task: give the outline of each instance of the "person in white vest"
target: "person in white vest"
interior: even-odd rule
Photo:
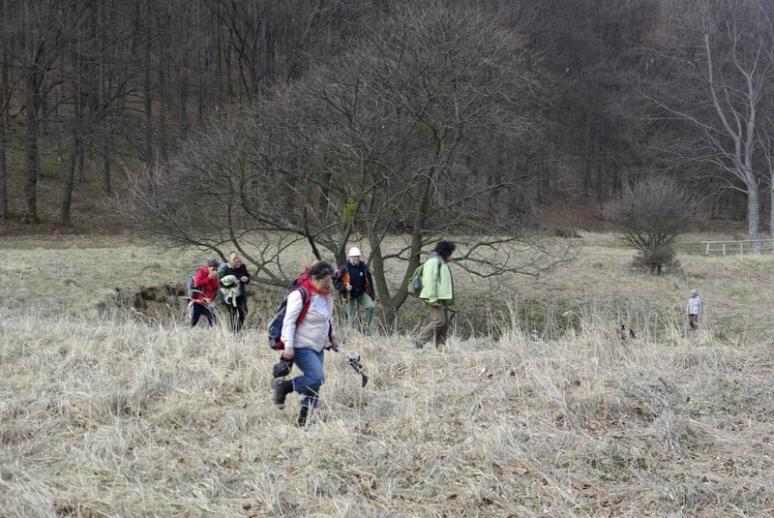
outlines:
[[[699,291],[697,289],[693,289],[687,304],[687,312],[689,321],[689,325],[692,330],[698,329],[700,317],[703,313],[703,302],[699,295]]]
[[[305,427],[310,411],[318,406],[320,389],[325,380],[324,363],[324,350],[328,349],[339,350],[333,330],[334,301],[331,294],[334,269],[330,264],[318,260],[307,269],[300,285],[287,295],[287,307],[281,333],[281,339],[284,346],[282,357],[286,360],[292,360],[303,373],[292,380],[277,380],[274,385],[273,402],[280,408],[284,407],[286,396],[295,390],[302,398],[298,426]]]

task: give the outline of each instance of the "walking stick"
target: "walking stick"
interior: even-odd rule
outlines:
[[[338,348],[332,348],[335,352],[343,354],[347,362],[352,369],[361,376],[361,387],[365,387],[367,385],[369,378],[364,371],[364,367],[361,361],[361,356],[349,354],[342,350]]]
[[[361,387],[365,387],[367,385],[369,378],[364,369],[360,355],[351,355],[337,348],[330,348],[334,351],[342,354],[348,364],[355,372],[361,376]],[[290,373],[294,363],[293,360],[288,360],[280,356],[278,363],[273,366],[273,377],[277,378],[286,376]]]

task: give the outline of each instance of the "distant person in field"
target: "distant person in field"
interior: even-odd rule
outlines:
[[[416,348],[422,348],[424,344],[433,339],[437,349],[445,346],[448,329],[449,319],[449,306],[454,305],[454,288],[452,275],[448,263],[456,247],[452,242],[444,240],[437,243],[433,251],[423,264],[421,275],[421,289],[419,296],[426,304],[430,311],[430,321],[422,330],[415,340]]]
[[[243,327],[247,313],[246,286],[250,280],[250,275],[240,256],[233,252],[229,257],[229,261],[224,263],[220,266],[219,273],[221,300],[228,313],[229,317],[230,328],[235,332],[239,332]]]
[[[302,398],[298,424],[300,428],[306,425],[310,410],[318,406],[320,388],[325,381],[324,364],[324,349],[338,349],[333,330],[334,299],[332,293],[332,277],[335,271],[330,264],[320,261],[312,264],[300,278],[301,284],[288,294],[286,311],[282,327],[281,340],[285,346],[281,356],[287,360],[292,360],[303,374],[291,380],[277,380],[274,385],[273,403],[280,407],[284,407],[286,396],[295,390]],[[298,324],[299,318],[303,313],[303,320]],[[301,292],[302,288],[306,295],[305,299]]]
[[[352,247],[349,251],[346,263],[338,269],[334,278],[334,286],[339,293],[346,302],[347,314],[349,324],[353,325],[361,309],[364,313],[360,325],[360,331],[368,337],[370,333],[370,327],[375,307],[375,295],[372,276],[367,265],[363,260],[362,253],[358,247]]]
[[[219,287],[218,275],[219,261],[213,258],[208,261],[207,265],[200,267],[196,272],[193,278],[193,288],[191,310],[191,326],[195,327],[202,316],[206,318],[210,326],[214,325],[215,317],[210,306],[216,297]]]
[[[699,291],[697,289],[693,289],[687,304],[687,310],[689,326],[693,330],[698,329],[700,319],[703,314],[703,302],[699,295]]]

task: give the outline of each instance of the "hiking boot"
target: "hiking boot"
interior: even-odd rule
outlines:
[[[284,408],[285,400],[287,395],[293,391],[293,382],[290,380],[276,380],[274,384],[274,393],[272,399],[274,404],[280,408]]]
[[[424,344],[419,337],[413,339],[413,343],[416,349],[421,349],[424,347]]]
[[[304,406],[300,408],[300,413],[298,419],[298,426],[299,428],[303,428],[306,426],[309,408],[309,407]]]

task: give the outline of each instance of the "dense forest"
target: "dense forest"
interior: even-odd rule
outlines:
[[[228,204],[242,204],[242,220],[211,206],[217,220],[229,216],[229,232],[244,224],[244,214],[274,230],[294,230],[312,224],[323,230],[333,220],[348,222],[358,233],[410,227],[418,218],[473,229],[527,221],[536,210],[579,201],[599,209],[644,175],[669,175],[700,196],[705,217],[745,219],[751,238],[760,238],[770,211],[774,172],[774,96],[774,4],[763,0],[518,0],[409,2],[377,0],[0,0],[0,217],[32,224],[42,221],[88,225],[110,220],[112,203],[151,183],[159,197],[146,203],[186,205],[188,225],[199,224],[190,203],[228,186]],[[296,198],[312,198],[315,221],[290,216]],[[360,224],[365,211],[380,225]]]

